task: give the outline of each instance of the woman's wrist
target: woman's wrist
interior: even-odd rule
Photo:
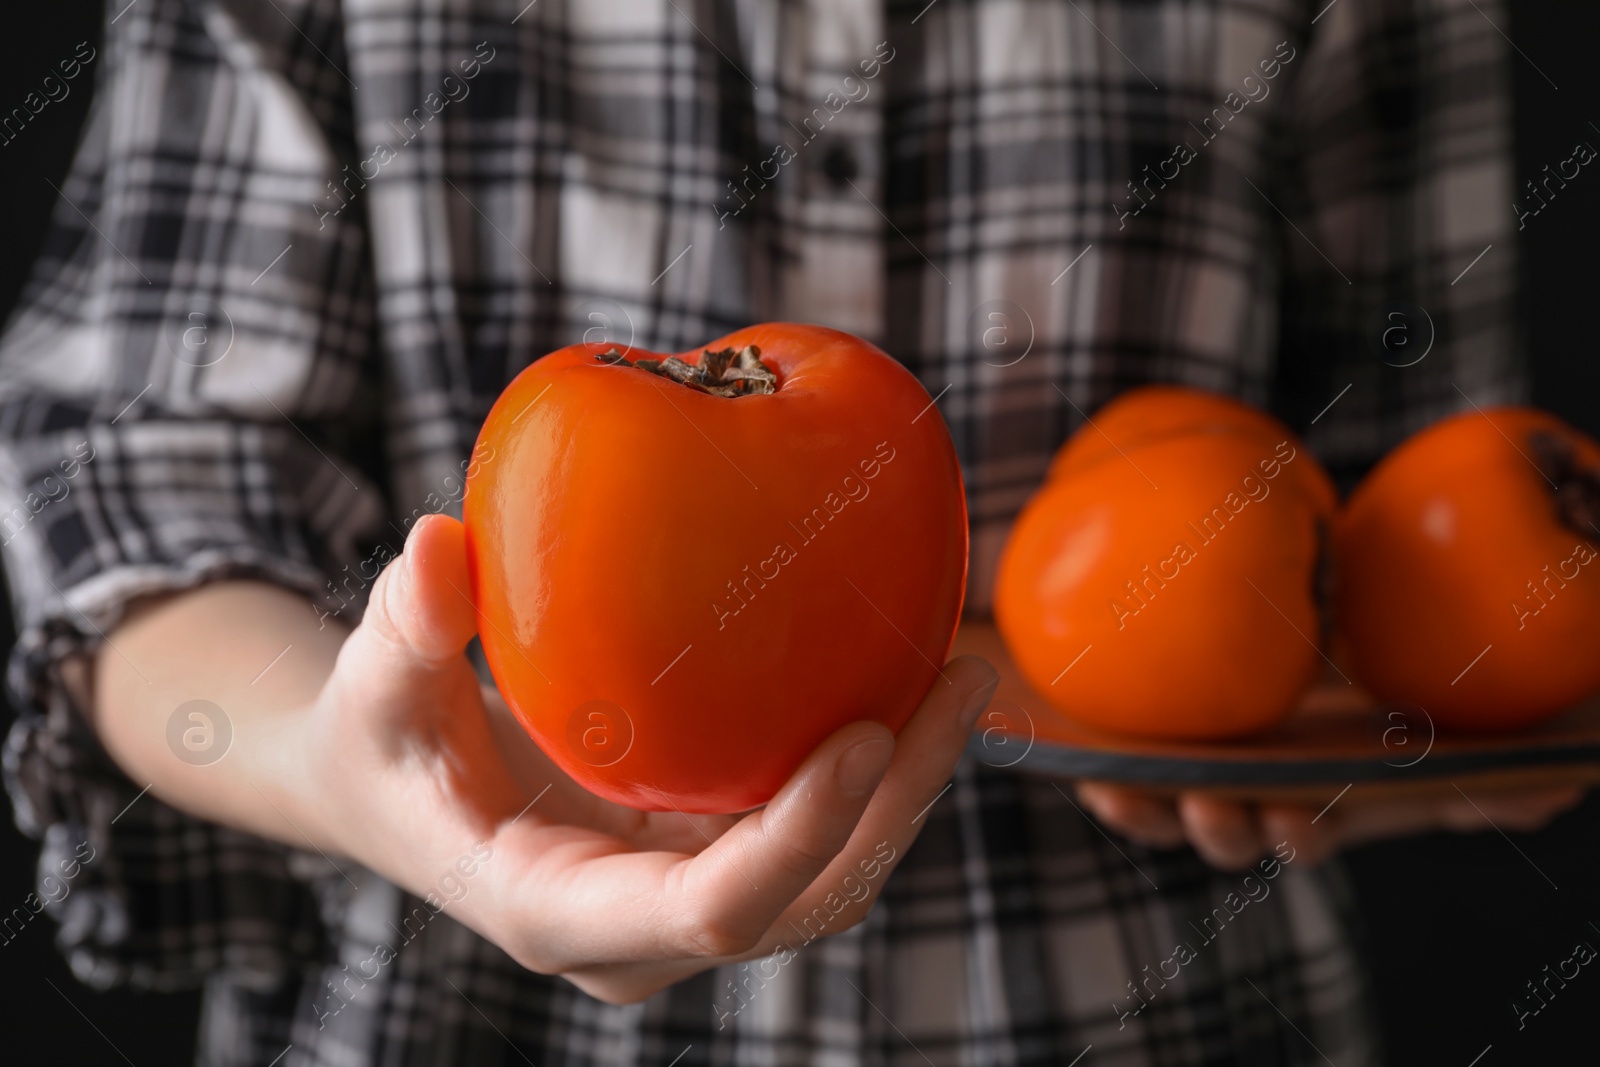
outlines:
[[[305,599],[280,587],[254,582],[221,582],[141,604],[127,613],[94,659],[90,706],[94,726],[109,754],[133,780],[167,803],[196,816],[302,847],[326,848],[333,840],[318,798],[324,760],[308,759],[310,709],[331,672],[346,630],[320,626]]]
[[[271,836],[297,847],[355,858],[346,832],[350,819],[337,816],[343,806],[335,793],[341,768],[316,735],[317,708],[314,703],[278,708],[272,714],[257,716],[251,724],[253,739],[238,768],[279,824]]]

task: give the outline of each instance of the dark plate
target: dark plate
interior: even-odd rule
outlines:
[[[988,711],[980,719],[967,749],[984,764],[1059,777],[1087,778],[1141,785],[1159,791],[1199,788],[1247,798],[1326,798],[1348,786],[1368,794],[1448,791],[1466,787],[1512,788],[1600,781],[1600,696],[1530,730],[1508,735],[1454,734],[1436,728],[1424,709],[1381,706],[1356,687],[1333,677],[1309,691],[1293,715],[1277,729],[1244,740],[1202,743],[1161,742],[1110,734],[1078,723],[1058,712],[1021,678],[992,626],[964,626],[952,654],[973,653],[989,659],[1001,673],[1001,684]]]

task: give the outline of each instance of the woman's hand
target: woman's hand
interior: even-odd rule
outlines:
[[[234,715],[238,756],[155,783],[155,791],[203,817],[220,817],[295,845],[351,857],[419,896],[428,897],[532,970],[563,975],[597,997],[616,1002],[636,1000],[704,968],[802,943],[801,923],[828,900],[828,934],[858,923],[919,828],[918,816],[943,788],[996,681],[992,668],[974,656],[953,660],[898,738],[876,722],[857,722],[838,731],[815,751],[768,805],[743,817],[644,813],[605,802],[573,783],[534,745],[492,691],[483,690],[464,652],[477,627],[468,591],[463,528],[451,518],[431,517],[418,522],[403,553],[377,578],[366,613],[299,708]],[[151,636],[117,634],[130,656],[153,655]],[[212,772],[207,789],[192,785],[193,772]],[[240,811],[253,792],[267,803]]]
[[[1191,845],[1209,863],[1223,869],[1244,869],[1285,840],[1310,864],[1320,863],[1342,847],[1441,829],[1468,832],[1497,828],[1503,831],[1532,831],[1577,803],[1585,791],[1569,786],[1468,796],[1455,790],[1405,799],[1364,799],[1358,795],[1345,797],[1323,809],[1286,803],[1247,804],[1191,789],[1173,798],[1114,783],[1081,781],[1076,788],[1082,804],[1108,826],[1141,844],[1162,849]]]

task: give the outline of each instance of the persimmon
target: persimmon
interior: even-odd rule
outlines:
[[[1551,414],[1520,407],[1502,407],[1450,417],[1415,435],[1384,458],[1354,491],[1334,527],[1335,611],[1356,677],[1380,699],[1419,705],[1441,726],[1488,731],[1525,727],[1569,707],[1600,687],[1600,565],[1594,564],[1600,528],[1600,445]]]
[[[1233,429],[1253,433],[1270,442],[1288,441],[1301,456],[1308,455],[1299,439],[1278,418],[1230,396],[1179,385],[1155,384],[1124,391],[1100,408],[1056,453],[1046,477],[1051,480],[1113,457],[1129,448],[1169,436]],[[1337,507],[1338,495],[1334,484],[1321,465],[1313,462],[1297,466],[1293,475],[1301,480],[1322,514],[1330,518]]]
[[[968,532],[961,472],[948,432],[918,380],[885,353],[848,334],[813,326],[770,324],[744,329],[677,357],[584,343],[553,352],[523,370],[498,399],[479,434],[479,461],[469,473],[464,505],[472,586],[487,663],[512,712],[552,760],[593,793],[641,809],[728,814],[765,803],[822,740],[849,722],[872,718],[898,731],[937,678],[953,639],[965,588]]]
[[[1318,662],[1319,608],[1314,587],[1320,547],[1320,505],[1295,471],[1316,461],[1285,435],[1270,445],[1251,427],[1208,426],[1126,443],[1119,459],[1069,467],[1045,484],[1021,512],[1001,557],[995,601],[996,620],[1009,649],[1030,684],[1062,712],[1091,725],[1122,733],[1174,740],[1207,740],[1246,735],[1283,719],[1314,675]]]

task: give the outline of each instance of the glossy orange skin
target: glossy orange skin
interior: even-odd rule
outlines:
[[[1419,432],[1388,455],[1357,488],[1335,524],[1336,614],[1356,677],[1380,699],[1421,705],[1439,726],[1480,731],[1511,730],[1538,722],[1600,689],[1600,559],[1582,563],[1572,557],[1595,553],[1600,535],[1570,529],[1557,518],[1551,487],[1533,463],[1528,434],[1543,430],[1571,444],[1582,467],[1600,469],[1600,445],[1553,416],[1532,409],[1507,407],[1460,414]],[[1528,584],[1532,581],[1545,602],[1543,608]]]
[[[1145,443],[1176,435],[1234,429],[1255,433],[1270,444],[1288,440],[1308,463],[1296,463],[1295,476],[1301,479],[1321,514],[1331,518],[1337,507],[1338,495],[1334,484],[1320,464],[1311,459],[1300,440],[1278,419],[1233,397],[1180,385],[1158,384],[1127,390],[1104,405],[1064,444],[1053,459],[1047,478],[1051,480],[1074,472]]]
[[[848,722],[872,718],[898,731],[939,676],[957,626],[966,580],[968,529],[961,472],[947,430],[918,380],[885,353],[848,334],[809,325],[769,324],[738,331],[704,348],[756,346],[780,382],[774,394],[717,398],[633,367],[605,366],[593,357],[611,346],[590,343],[557,350],[524,370],[501,395],[480,432],[478,454],[490,457],[469,474],[464,506],[472,584],[484,650],[501,693],[528,732],[565,772],[601,797],[640,809],[714,813],[742,811],[767,802],[817,744]],[[627,359],[658,357],[636,348]],[[698,364],[700,348],[679,357]]]
[[[1049,481],[1020,515],[1000,560],[995,615],[1009,649],[1030,684],[1057,708],[1079,721],[1119,733],[1169,740],[1213,740],[1253,733],[1283,720],[1316,672],[1319,622],[1312,581],[1319,548],[1318,508],[1292,471],[1315,460],[1283,437],[1280,452],[1247,429],[1212,428],[1123,446],[1126,456],[1086,465]],[[1266,478],[1262,463],[1277,463],[1273,478]],[[1201,525],[1220,506],[1224,518]]]

